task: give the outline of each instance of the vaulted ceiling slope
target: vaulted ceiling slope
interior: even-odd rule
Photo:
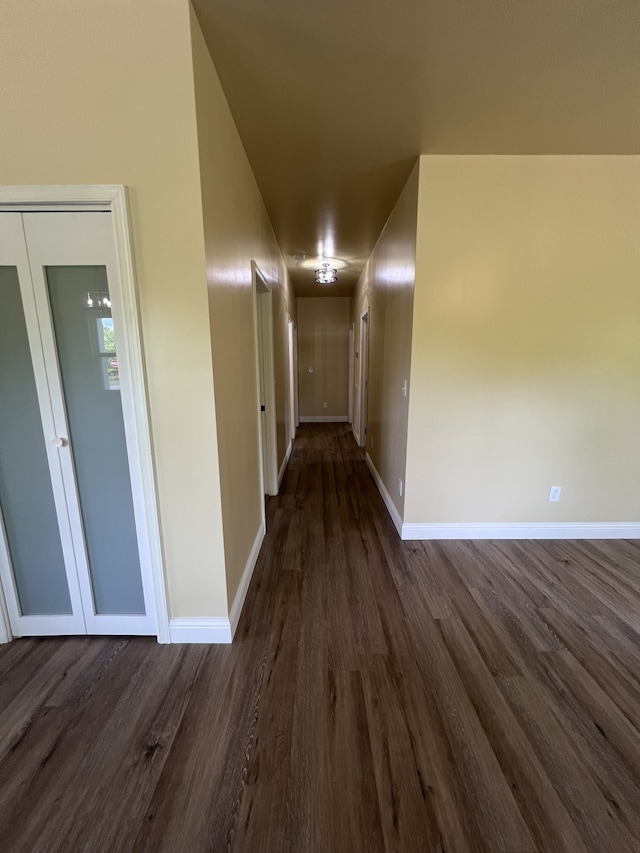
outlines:
[[[640,154],[640,0],[194,0],[195,8],[298,294],[318,294],[312,272],[301,269],[295,253],[306,253],[308,260],[321,253],[349,261],[331,295],[348,292],[371,250],[418,154],[435,154]]]

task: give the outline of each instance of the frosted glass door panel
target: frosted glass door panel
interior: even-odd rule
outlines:
[[[144,614],[145,610],[118,375],[118,365],[106,272],[102,266],[49,266],[45,270],[70,434],[69,438],[74,461],[95,609],[96,614]]]
[[[0,502],[21,615],[66,615],[72,612],[41,419],[17,272],[14,267],[0,266]]]

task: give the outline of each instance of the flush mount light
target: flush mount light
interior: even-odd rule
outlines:
[[[331,267],[329,263],[323,263],[320,269],[315,270],[315,281],[320,284],[330,284],[337,281],[337,270]]]

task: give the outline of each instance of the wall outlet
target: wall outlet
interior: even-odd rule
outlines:
[[[374,436],[372,435],[371,434],[370,439],[371,449],[375,448],[374,447]]]
[[[400,496],[402,496],[403,492],[403,482],[402,478],[399,478],[398,483],[398,491]]]
[[[548,500],[551,502],[557,502],[560,500],[561,488],[560,486],[551,486]]]
[[[328,406],[328,403],[326,402],[327,401],[323,402],[323,407],[325,410]]]
[[[408,391],[408,380],[404,379],[406,380],[403,380],[402,389],[403,396],[407,397]]]

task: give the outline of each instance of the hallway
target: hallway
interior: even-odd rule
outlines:
[[[24,639],[0,648],[0,844],[4,853],[101,853],[105,851],[296,853],[524,851],[637,851],[640,847],[640,551],[637,541],[400,542],[347,424],[301,425],[280,495],[267,501],[268,530],[233,646],[160,646],[148,639]]]

